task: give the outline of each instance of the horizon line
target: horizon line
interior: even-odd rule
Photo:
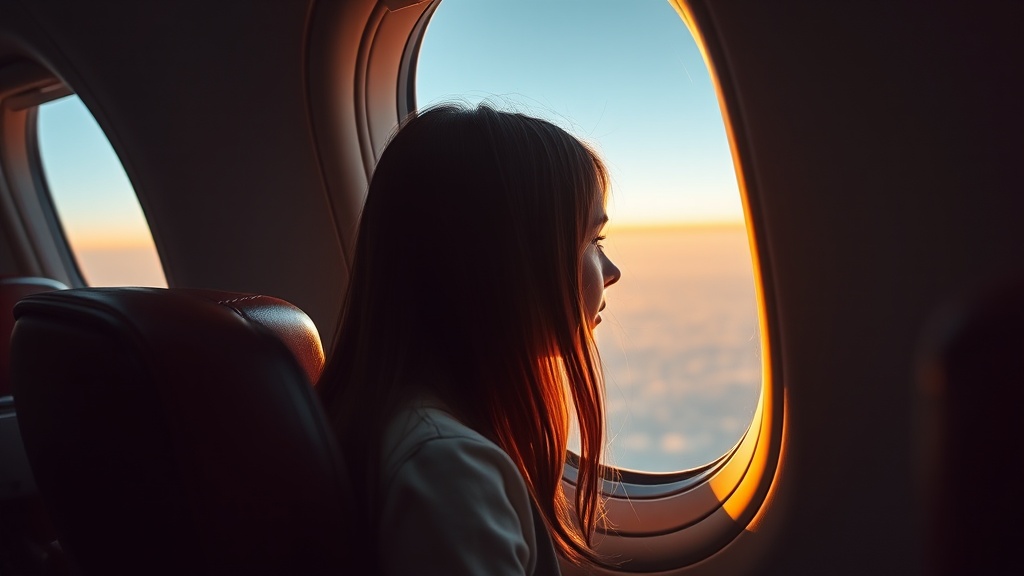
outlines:
[[[743,220],[673,221],[652,222],[634,221],[619,222],[611,221],[606,226],[606,230],[623,231],[661,231],[685,229],[736,228],[745,228],[746,224]],[[75,242],[69,242],[73,251],[87,251],[137,249],[151,248],[155,246],[151,237],[139,236],[121,236],[123,237],[90,238],[86,239],[80,238]]]

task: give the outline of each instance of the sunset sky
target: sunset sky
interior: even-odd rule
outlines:
[[[612,225],[719,221],[743,222],[742,208],[718,102],[707,68],[689,31],[667,0],[528,0],[513,2],[492,2],[476,0],[442,0],[428,27],[421,49],[417,77],[417,96],[420,107],[451,98],[473,103],[483,100],[551,120],[596,147],[603,155],[613,175]]]
[[[111,146],[92,116],[77,96],[71,96],[41,106],[38,121],[38,137],[41,157],[49,189],[66,234],[75,249],[111,248],[152,244],[148,229],[131,184]]]

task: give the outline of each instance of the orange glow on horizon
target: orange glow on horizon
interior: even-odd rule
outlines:
[[[151,237],[135,234],[111,234],[107,235],[84,235],[68,238],[76,251],[122,250],[129,249],[154,249],[154,243]]]
[[[654,221],[648,222],[636,221],[616,222],[613,218],[604,229],[612,233],[619,232],[646,232],[669,231],[695,231],[719,229],[729,229],[746,228],[746,223],[740,220],[719,220],[697,221],[663,222]]]

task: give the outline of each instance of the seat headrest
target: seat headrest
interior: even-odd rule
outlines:
[[[315,385],[321,375],[325,361],[325,357],[318,331],[311,319],[299,308],[284,300],[268,296],[200,289],[175,289],[175,293],[201,298],[232,310],[246,320],[271,332],[286,346],[302,367],[310,383]]]
[[[202,574],[207,573],[324,573],[338,570],[347,563],[337,542],[350,538],[348,480],[330,428],[310,383],[322,369],[323,357],[315,328],[300,309],[276,298],[222,292],[155,288],[99,288],[66,290],[29,296],[15,307],[16,320],[11,345],[15,405],[28,459],[64,549],[84,573]]]

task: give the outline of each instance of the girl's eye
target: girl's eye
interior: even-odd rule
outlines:
[[[593,242],[598,248],[602,248],[604,247],[602,243],[606,238],[606,236],[605,235],[601,235],[596,237],[593,241]]]

